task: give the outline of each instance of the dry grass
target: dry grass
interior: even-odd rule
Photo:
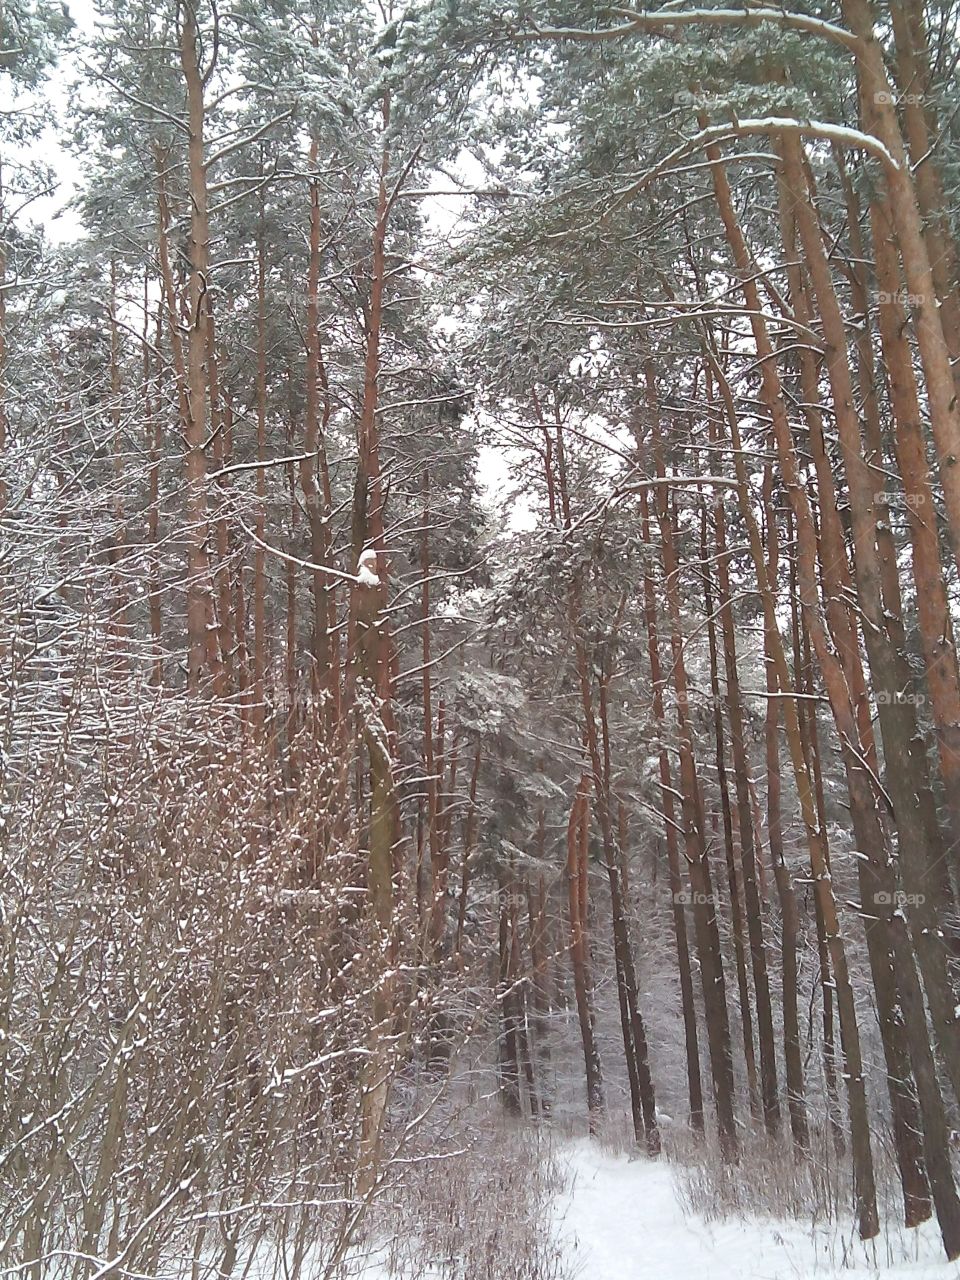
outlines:
[[[502,1119],[498,1111],[484,1109],[473,1119],[476,1127],[470,1140],[456,1151],[436,1152],[433,1159],[415,1161],[402,1181],[392,1214],[382,1222],[390,1232],[390,1243],[385,1252],[385,1262],[404,1280],[435,1280],[568,1280],[562,1254],[549,1228],[551,1200],[564,1189],[564,1177],[554,1157],[549,1134],[519,1129]]]
[[[797,1160],[787,1136],[777,1142],[762,1134],[748,1134],[743,1137],[740,1160],[735,1164],[723,1161],[715,1140],[697,1141],[689,1131],[680,1128],[669,1130],[664,1151],[676,1168],[678,1192],[689,1211],[710,1221],[732,1217],[767,1216],[781,1220],[794,1220],[815,1226],[842,1222],[849,1218],[854,1200],[850,1156],[838,1155],[828,1132],[816,1129],[812,1133],[809,1157]],[[877,1142],[874,1149],[879,1199],[896,1212],[896,1173],[884,1143]]]

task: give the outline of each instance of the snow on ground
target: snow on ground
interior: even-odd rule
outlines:
[[[564,1242],[574,1275],[583,1280],[865,1280],[960,1280],[960,1266],[945,1262],[935,1225],[929,1222],[917,1231],[892,1230],[865,1247],[850,1229],[776,1221],[766,1218],[709,1222],[685,1210],[670,1164],[607,1154],[587,1139],[560,1145],[557,1155],[569,1175],[568,1188],[555,1205],[555,1229]]]

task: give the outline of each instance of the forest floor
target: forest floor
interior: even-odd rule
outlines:
[[[560,1235],[572,1275],[587,1280],[734,1280],[859,1280],[868,1276],[891,1280],[960,1280],[960,1265],[945,1263],[935,1224],[929,1222],[913,1232],[893,1228],[868,1245],[861,1244],[852,1228],[734,1217],[710,1222],[684,1206],[681,1172],[671,1164],[610,1154],[586,1139],[561,1144],[556,1155],[568,1174],[568,1187],[556,1200],[554,1229]]]

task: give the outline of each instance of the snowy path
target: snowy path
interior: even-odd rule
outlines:
[[[780,1224],[767,1219],[710,1223],[687,1212],[680,1201],[669,1164],[609,1155],[586,1140],[564,1144],[557,1153],[570,1175],[570,1187],[556,1204],[557,1228],[578,1279],[587,1280],[850,1280],[881,1276],[883,1280],[960,1280],[960,1266],[943,1262],[936,1227],[928,1223],[918,1232],[898,1232],[879,1239],[868,1250],[837,1228],[816,1230],[793,1223]]]

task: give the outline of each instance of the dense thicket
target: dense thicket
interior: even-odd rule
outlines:
[[[163,1263],[239,1274],[267,1239],[296,1268],[323,1237],[319,1274],[335,1275],[374,1206],[439,1132],[455,1132],[479,1074],[492,1073],[509,1117],[583,1116],[594,1133],[622,1123],[651,1158],[684,1131],[732,1168],[781,1149],[811,1186],[831,1168],[866,1240],[889,1214],[915,1226],[935,1213],[949,1257],[960,1257],[960,1208],[950,1147],[960,1105],[960,673],[955,642],[960,586],[960,287],[957,244],[956,9],[937,0],[619,9],[577,4],[426,3],[396,12],[338,0],[104,2],[77,27],[37,0],[0,10],[0,69],[11,106],[0,118],[0,685],[3,861],[0,876],[0,1258],[32,1276],[143,1274]],[[32,210],[56,183],[43,149],[75,176],[78,235],[53,241]]]

